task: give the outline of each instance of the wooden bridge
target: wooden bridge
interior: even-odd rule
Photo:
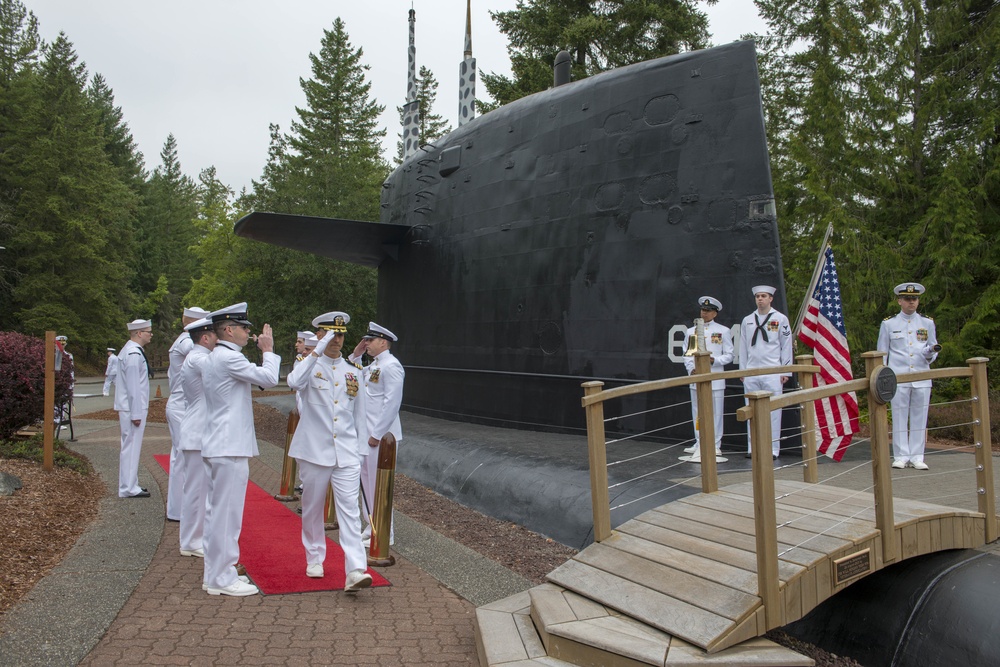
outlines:
[[[696,375],[601,391],[601,383],[586,383],[583,403],[588,415],[595,542],[548,575],[549,583],[477,610],[480,661],[484,665],[670,665],[693,664],[742,665],[810,665],[812,661],[760,637],[768,631],[799,619],[828,598],[867,575],[907,558],[949,549],[978,547],[997,538],[985,358],[970,359],[968,367],[941,369],[898,377],[899,382],[950,377],[970,378],[976,485],[978,512],[893,497],[890,470],[887,406],[870,396],[872,486],[865,492],[816,484],[815,439],[803,437],[805,481],[775,481],[771,455],[770,411],[799,404],[803,406],[805,434],[812,430],[812,401],[847,391],[867,391],[881,372],[881,353],[865,353],[867,377],[826,387],[812,388],[775,398],[762,391],[748,394],[749,405],[739,411],[739,418],[751,421],[753,481],[718,489],[710,415],[699,419],[703,449],[702,492],[655,508],[611,530],[604,448],[603,403],[625,395],[699,383],[699,391],[710,391],[712,379],[743,376],[754,371],[705,373],[707,359],[699,358]],[[815,368],[800,356],[798,365],[763,372],[796,372],[807,388]],[[712,406],[707,396],[698,406]]]

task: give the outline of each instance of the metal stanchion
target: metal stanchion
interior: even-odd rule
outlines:
[[[289,456],[290,445],[300,417],[297,409],[293,408],[288,417],[286,436],[279,492],[274,497],[277,501],[288,502],[298,500],[298,496],[294,490],[297,467],[297,461]]]
[[[389,553],[389,549],[396,460],[396,439],[391,433],[385,433],[379,446],[372,532],[368,561],[369,566],[390,566],[395,564],[395,558]]]

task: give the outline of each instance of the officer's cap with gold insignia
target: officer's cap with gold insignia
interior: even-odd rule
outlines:
[[[313,319],[312,324],[315,328],[342,334],[346,333],[347,329],[347,325],[350,321],[350,316],[346,313],[339,311],[333,311],[319,316]]]
[[[698,299],[700,308],[703,310],[710,310],[721,311],[722,307],[721,302],[714,298],[709,296],[702,296]]]
[[[752,292],[755,296],[761,293],[765,293],[773,296],[776,292],[776,288],[772,286],[766,285],[757,285],[752,288]]]
[[[184,327],[185,331],[192,333],[203,330],[210,331],[213,329],[213,321],[205,317],[203,317],[191,323]]]
[[[138,331],[147,328],[151,328],[151,320],[136,319],[126,325],[129,332]]]
[[[241,302],[222,309],[214,311],[207,316],[214,324],[223,321],[230,320],[242,325],[249,326],[253,324],[247,319],[248,315],[246,302]]]
[[[397,336],[392,332],[386,328],[374,322],[369,322],[368,332],[362,337],[366,339],[381,338],[394,342],[398,340]]]
[[[204,318],[210,314],[205,310],[199,307],[184,308],[183,316],[187,318],[200,319]]]
[[[897,285],[894,289],[894,293],[898,296],[904,297],[905,296],[911,296],[918,297],[925,292],[924,286],[918,283],[911,282],[909,283],[904,283]]]
[[[314,334],[310,334],[304,338],[304,346],[307,348],[315,348],[318,344],[319,340]]]

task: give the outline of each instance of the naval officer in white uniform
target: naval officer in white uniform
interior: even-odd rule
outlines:
[[[114,408],[119,414],[121,437],[118,495],[123,498],[150,497],[150,492],[138,485],[138,468],[149,403],[149,383],[150,371],[149,364],[143,349],[152,339],[151,320],[136,320],[127,324],[130,338],[118,354],[118,385],[114,401]]]
[[[239,544],[249,472],[249,458],[259,454],[255,432],[251,391],[254,384],[267,390],[279,382],[280,357],[273,352],[273,338],[270,325],[265,323],[256,343],[263,353],[262,365],[254,365],[243,355],[242,350],[249,340],[251,323],[247,318],[247,306],[245,302],[212,312],[210,316],[219,341],[202,369],[207,408],[208,432],[203,442],[202,453],[208,479],[204,550],[205,565],[203,588],[211,595],[249,596],[259,592],[256,587],[239,579],[235,566],[239,558]]]
[[[711,354],[711,372],[721,372],[734,360],[734,344],[731,330],[715,321],[722,308],[721,302],[710,296],[703,296],[698,299],[701,318],[704,322],[705,343],[707,349]],[[716,455],[721,456],[721,445],[723,430],[725,380],[713,380],[712,385],[715,445]],[[684,451],[691,454],[691,462],[700,462],[701,451],[698,424],[697,385],[693,384],[690,387],[692,414],[695,436],[695,446],[688,448]],[[683,362],[689,376],[695,371],[695,357],[685,355]],[[687,332],[688,336],[696,335],[696,327],[690,327]]]
[[[170,458],[166,512],[167,520],[179,522],[181,510],[181,496],[184,484],[185,460],[180,454],[180,446],[181,424],[185,409],[185,400],[179,377],[184,360],[193,347],[189,332],[185,329],[178,336],[169,349],[168,383],[169,393],[165,413],[172,444]],[[209,313],[201,308],[184,308],[182,316],[182,326],[186,327],[193,322],[205,317]]]
[[[344,552],[346,577],[345,592],[354,593],[371,585],[372,579],[367,572],[367,561],[361,541],[361,522],[358,501],[362,448],[369,449],[359,436],[365,425],[365,392],[361,390],[362,372],[344,359],[341,352],[350,316],[337,310],[320,316],[313,323],[327,332],[314,348],[285,379],[300,402],[300,421],[290,444],[289,455],[296,459],[303,483],[302,500],[302,539],[306,554],[306,575],[315,578],[323,578],[326,553],[326,537],[324,529],[324,509],[327,489],[332,483],[339,531],[339,543]]]
[[[740,336],[739,364],[740,370],[767,367],[792,365],[793,357],[791,327],[786,316],[771,306],[776,288],[766,285],[752,287],[757,309],[742,320]],[[743,378],[744,392],[767,391],[776,396],[782,394],[784,385],[790,377],[790,373],[755,376]],[[772,442],[772,458],[777,459],[780,453],[781,410],[773,410],[771,414]],[[748,422],[748,458],[751,450],[750,433],[750,423]]]
[[[920,283],[902,283],[894,288],[901,311],[893,317],[885,319],[881,325],[877,345],[877,351],[888,353],[886,364],[902,381],[904,374],[928,370],[937,357],[939,349],[934,321],[917,313],[920,297],[926,290]],[[931,379],[916,382],[898,384],[896,394],[891,401],[893,436],[893,468],[904,468],[910,466],[918,470],[929,470],[924,460],[927,415],[932,389]]]
[[[364,352],[373,358],[372,362],[364,368],[364,386],[366,394],[367,430],[368,451],[362,466],[362,483],[367,506],[374,515],[375,488],[377,477],[379,444],[386,433],[392,433],[398,445],[402,440],[399,412],[402,400],[405,372],[400,362],[390,351],[391,345],[399,339],[393,332],[374,322],[369,322],[369,329],[349,358],[352,363],[360,364]],[[371,535],[371,526],[367,525],[362,537],[367,543]],[[390,521],[390,534],[389,545],[394,544],[394,524]]]

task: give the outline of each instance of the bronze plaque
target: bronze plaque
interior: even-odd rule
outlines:
[[[870,549],[863,549],[865,550],[846,556],[842,557],[833,561],[834,571],[834,586],[839,585],[851,579],[867,574],[871,571],[871,564]]]
[[[894,396],[897,390],[897,379],[895,373],[888,367],[881,365],[874,369],[870,379],[870,398],[879,405],[883,405],[890,402]]]

